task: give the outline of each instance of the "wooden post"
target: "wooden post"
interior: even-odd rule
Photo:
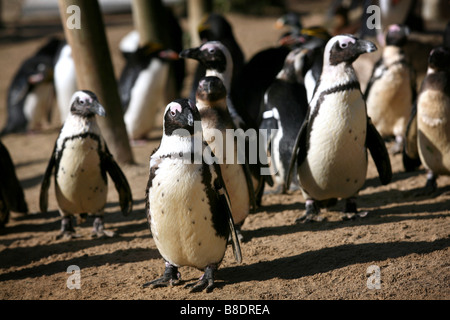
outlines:
[[[166,14],[165,8],[160,0],[132,0],[132,8],[134,24],[136,29],[139,33],[140,37],[140,45],[144,45],[150,42],[156,42],[168,46],[168,40],[167,31]]]
[[[123,118],[123,113],[107,40],[102,16],[98,2],[91,0],[59,0],[59,8],[66,39],[71,47],[77,75],[77,82],[78,88],[92,91],[97,95],[107,114],[105,118],[99,117],[98,122],[106,142],[116,160],[121,163],[134,163],[133,156]]]
[[[198,32],[198,27],[205,14],[210,11],[210,3],[206,0],[187,0],[187,6],[189,29],[189,33],[191,37],[191,47],[196,47],[200,45],[200,40]]]

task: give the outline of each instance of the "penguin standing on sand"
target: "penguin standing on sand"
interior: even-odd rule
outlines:
[[[416,98],[416,79],[415,72],[412,65],[408,62],[402,47],[407,43],[407,38],[409,34],[409,28],[405,26],[395,24],[388,27],[386,37],[386,45],[383,50],[381,58],[375,63],[372,74],[364,94],[367,105],[367,111],[375,126],[383,138],[394,136],[396,143],[391,151],[393,154],[402,152],[407,124],[412,110],[412,106]]]
[[[23,189],[17,177],[14,164],[8,150],[4,144],[0,140],[0,178],[1,176],[0,185],[0,229],[4,227],[7,222],[9,221],[10,211],[18,212],[24,214],[28,214],[28,208]]]
[[[266,92],[264,96],[263,105],[264,110],[263,117],[259,128],[268,130],[277,129],[276,134],[270,134],[270,141],[268,147],[268,154],[271,149],[273,154],[270,154],[273,174],[273,180],[278,188],[277,192],[284,193],[287,191],[285,185],[292,155],[292,146],[295,140],[308,111],[307,93],[304,84],[304,79],[307,61],[307,49],[298,48],[291,51],[286,58],[284,66]],[[294,171],[294,178],[293,182],[298,186],[298,182]]]
[[[159,109],[167,104],[167,88],[170,66],[169,61],[178,59],[178,55],[175,51],[168,49],[163,49],[162,45],[155,43],[150,43],[132,52],[127,53],[127,62],[121,74],[119,81],[119,92],[124,113],[124,120],[129,138],[134,141],[145,139],[154,126],[155,116]]]
[[[72,216],[90,214],[95,215],[92,236],[100,237],[115,235],[112,231],[104,230],[103,218],[107,197],[108,187],[107,172],[112,179],[118,192],[121,210],[124,215],[128,215],[132,209],[132,195],[129,185],[125,176],[109,151],[95,119],[95,115],[106,116],[105,110],[99,102],[95,94],[86,90],[76,92],[73,96],[70,107],[70,113],[56,141],[53,152],[43,178],[40,194],[40,212],[46,212],[48,205],[48,191],[53,170],[55,171],[54,175],[56,199],[62,219],[61,226],[61,232],[58,237],[66,236],[70,238],[76,236],[72,223]]]
[[[417,100],[417,146],[421,162],[427,171],[427,180],[426,185],[421,193],[426,195],[431,194],[437,189],[437,177],[440,175],[450,175],[450,47],[445,47],[441,46],[434,49],[430,53],[427,73],[422,83]]]
[[[204,138],[217,158],[220,166],[224,182],[227,188],[233,210],[233,218],[235,223],[241,240],[243,239],[241,234],[240,229],[250,211],[250,207],[255,205],[255,198],[254,183],[249,171],[245,165],[244,161],[238,162],[245,154],[241,153],[244,146],[240,145],[244,140],[239,141],[234,131],[232,136],[228,134],[226,130],[235,129],[232,119],[227,108],[226,95],[226,89],[223,83],[219,78],[213,76],[209,76],[201,79],[197,88],[196,101],[196,105],[201,117]],[[230,155],[230,146],[234,146]]]
[[[194,292],[205,290],[210,293],[214,287],[214,275],[225,254],[230,233],[237,262],[241,262],[240,246],[234,228],[234,224],[226,187],[223,181],[219,164],[205,162],[204,154],[213,154],[206,143],[203,143],[201,124],[196,125],[201,121],[199,111],[188,99],[177,99],[167,105],[164,116],[163,135],[160,145],[150,157],[150,174],[146,191],[146,212],[151,232],[156,245],[165,262],[164,276],[143,285],[157,287],[180,284],[178,267],[189,266],[205,271],[203,275],[198,281],[187,285]]]
[[[1,132],[1,135],[20,132],[33,131],[41,129],[43,125],[50,122],[54,96],[53,78],[54,58],[62,41],[56,38],[52,38],[31,57],[24,61],[15,75],[8,89],[7,106],[8,117],[4,127]]]
[[[360,90],[360,85],[352,64],[361,54],[375,51],[376,47],[373,43],[359,39],[351,35],[339,35],[330,39],[325,48],[323,70],[309,109],[308,114],[301,128],[295,144],[287,184],[289,186],[293,165],[297,166],[298,178],[306,203],[306,213],[295,222],[305,222],[313,220],[320,220],[318,202],[341,198],[345,199],[345,206],[344,213],[351,218],[357,214],[356,197],[359,191],[363,187],[366,177],[368,162],[367,148],[369,149],[379,172],[381,183],[386,184],[391,180],[392,171],[388,154],[385,145],[378,132],[368,118],[364,99]]]

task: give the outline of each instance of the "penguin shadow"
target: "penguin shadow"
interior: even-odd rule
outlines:
[[[277,258],[269,261],[265,261],[248,264],[222,268],[218,270],[217,277],[221,279],[227,279],[225,284],[233,284],[251,281],[265,281],[278,278],[286,280],[298,279],[304,277],[327,272],[356,264],[370,263],[374,261],[383,261],[387,259],[393,259],[409,255],[414,253],[423,254],[445,249],[450,246],[450,239],[440,239],[435,241],[404,242],[385,243],[346,244],[329,248],[325,248],[314,251],[310,251],[287,257]]]

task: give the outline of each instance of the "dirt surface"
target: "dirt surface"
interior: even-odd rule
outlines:
[[[360,211],[368,211],[367,217],[344,222],[339,214],[343,203],[321,212],[326,219],[322,223],[294,224],[294,220],[304,211],[304,200],[298,191],[284,195],[266,194],[258,212],[249,216],[242,227],[245,241],[241,243],[243,263],[235,263],[230,246],[217,275],[217,288],[211,293],[191,293],[182,286],[155,289],[143,288],[143,284],[162,275],[164,264],[151,236],[144,213],[144,197],[148,174],[148,161],[150,154],[158,145],[161,134],[160,127],[154,130],[151,141],[132,148],[137,165],[122,165],[123,170],[130,183],[134,199],[134,210],[128,218],[121,215],[116,191],[110,180],[106,218],[106,227],[117,232],[117,237],[105,239],[90,239],[91,219],[76,227],[82,237],[74,240],[55,240],[61,224],[52,185],[49,200],[49,214],[39,213],[38,202],[40,183],[59,130],[57,115],[47,130],[32,134],[14,134],[2,138],[16,166],[17,174],[24,188],[30,211],[25,217],[14,212],[5,229],[0,231],[0,299],[61,299],[78,300],[131,299],[170,300],[174,299],[243,300],[375,299],[435,299],[446,300],[450,298],[450,177],[438,177],[438,191],[430,197],[417,197],[413,194],[425,185],[426,177],[423,168],[411,173],[404,173],[400,155],[390,155],[394,174],[392,182],[384,187],[380,185],[372,160],[370,160],[367,181],[357,201]],[[15,30],[4,30],[0,48],[0,117],[2,124],[6,118],[5,103],[8,84],[20,63],[46,41],[38,34],[61,34],[57,19],[53,25],[49,19],[28,28],[23,27]],[[247,58],[259,50],[275,44],[281,31],[273,29],[274,17],[258,17],[233,14],[228,16]],[[117,49],[118,41],[134,27],[128,14],[107,21],[107,33],[116,73],[120,72],[124,62]],[[68,290],[67,281],[70,276],[66,271],[71,264],[80,267],[81,289]],[[363,87],[375,56],[363,58],[356,63]],[[381,289],[370,289],[367,284],[369,266],[377,266],[380,271]],[[186,267],[180,268],[183,284],[198,280],[202,273],[196,269]],[[320,23],[322,16],[314,12],[305,18],[305,25]],[[424,41],[420,49],[436,40],[435,36],[418,36]],[[423,65],[423,55],[415,52],[417,63]],[[21,36],[14,42],[12,35]]]

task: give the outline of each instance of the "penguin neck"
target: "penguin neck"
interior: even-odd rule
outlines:
[[[397,46],[389,45],[383,49],[382,57],[385,65],[390,65],[400,61],[404,60],[405,57],[403,49]]]
[[[66,120],[66,121],[62,129],[62,135],[68,136],[85,133],[89,132],[94,133],[100,135],[100,129],[97,123],[95,116],[85,117],[77,115],[70,113]]]
[[[219,78],[223,83],[228,93],[230,92],[231,80],[231,69],[230,71],[228,66],[225,71],[225,72],[222,73],[215,69],[207,69],[205,75],[206,77],[210,76],[214,76]]]
[[[167,135],[164,133],[161,140],[160,146],[155,154],[155,157],[164,157],[176,155],[176,156],[181,157],[187,154],[190,154],[198,149],[198,146],[203,144],[203,137],[202,132],[200,127],[200,130],[196,130],[193,135],[184,136],[176,135],[178,134]]]
[[[196,105],[198,110],[200,111],[205,110],[219,109],[224,111],[228,109],[227,108],[226,98],[215,101],[207,101],[199,99],[197,99]]]
[[[358,81],[357,76],[352,64],[343,62],[337,65],[324,65],[319,85],[323,90],[327,90],[327,89]]]

